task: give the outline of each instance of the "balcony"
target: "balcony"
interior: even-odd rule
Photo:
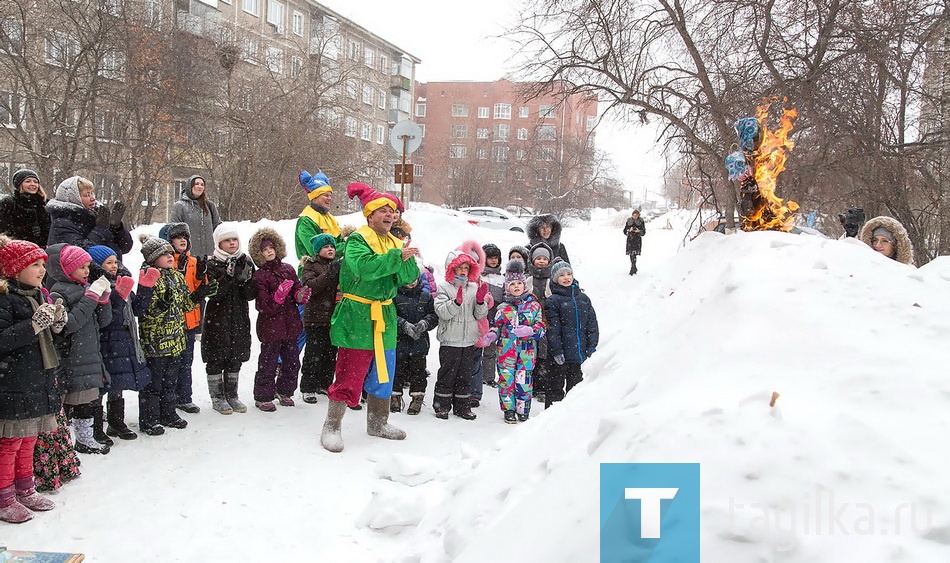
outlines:
[[[390,87],[394,94],[399,90],[403,90],[411,93],[411,79],[396,75],[391,76]]]

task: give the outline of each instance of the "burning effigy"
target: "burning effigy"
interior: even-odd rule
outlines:
[[[767,127],[771,101],[757,107],[756,116],[739,119],[735,124],[739,150],[727,155],[725,163],[730,179],[740,183],[739,211],[742,219],[740,228],[744,231],[775,230],[788,231],[794,227],[794,213],[800,207],[793,200],[786,201],[776,195],[777,176],[784,170],[788,152],[794,147],[794,142],[788,137],[798,112],[794,109],[784,109],[777,128],[771,130]]]

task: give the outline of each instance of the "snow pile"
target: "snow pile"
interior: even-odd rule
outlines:
[[[950,338],[950,265],[947,258],[917,270],[883,258],[855,240],[839,241],[777,233],[740,233],[729,237],[706,232],[648,278],[631,278],[629,285],[604,276],[580,278],[598,309],[602,338],[598,353],[585,366],[586,379],[563,403],[518,427],[499,451],[470,472],[447,484],[450,501],[428,512],[415,537],[418,547],[406,561],[487,561],[498,555],[498,538],[510,538],[512,550],[526,539],[535,560],[564,561],[592,560],[599,549],[599,462],[700,462],[702,477],[702,548],[704,561],[945,561],[950,542],[950,484],[944,477],[948,449],[945,435],[950,422],[950,388],[942,345]],[[775,409],[768,405],[773,392],[780,393]]]

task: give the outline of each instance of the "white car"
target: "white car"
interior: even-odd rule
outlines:
[[[502,209],[494,207],[466,207],[459,210],[467,215],[478,219],[478,226],[494,229],[517,231],[522,233],[526,231],[526,225],[521,219]]]

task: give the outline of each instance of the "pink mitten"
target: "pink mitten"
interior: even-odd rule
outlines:
[[[464,285],[461,285],[458,289],[456,296],[455,301],[458,305],[461,305],[463,301],[464,297]]]
[[[134,280],[128,276],[118,276],[115,288],[116,293],[124,300],[127,299],[134,286]]]
[[[294,282],[291,280],[285,280],[279,284],[278,288],[274,295],[274,301],[279,304],[283,304],[285,300],[293,286]]]
[[[478,346],[483,348],[488,346],[494,343],[497,339],[497,335],[494,331],[490,331],[483,336],[478,342]]]
[[[139,284],[140,286],[148,288],[153,287],[157,281],[160,275],[159,269],[151,268],[151,267],[140,273]]]
[[[478,287],[475,294],[476,302],[480,304],[484,303],[489,291],[489,287],[487,283],[482,282]]]
[[[299,304],[306,304],[309,300],[311,296],[312,292],[311,288],[306,286],[299,289],[295,294],[295,301]]]
[[[108,291],[103,292],[101,296],[99,297],[98,302],[100,305],[104,305],[109,303],[111,295],[111,290],[106,290]]]
[[[531,336],[535,333],[532,327],[527,325],[519,325],[512,330],[512,333],[516,336],[520,338],[526,338]]]

